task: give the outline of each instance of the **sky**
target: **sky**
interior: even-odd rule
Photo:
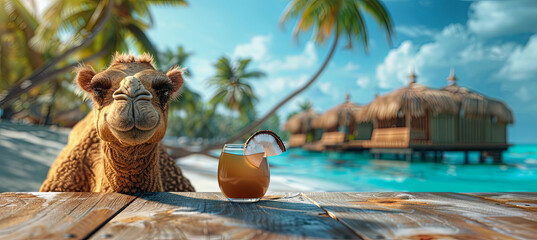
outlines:
[[[298,103],[309,100],[316,111],[322,112],[343,102],[346,92],[350,94],[351,100],[361,105],[369,103],[376,93],[383,94],[408,84],[407,76],[412,68],[418,75],[418,82],[434,88],[446,87],[450,68],[454,68],[459,84],[487,96],[503,100],[514,112],[515,124],[509,127],[508,138],[512,143],[537,143],[537,137],[537,78],[537,1],[445,1],[421,0],[417,1],[385,0],[384,4],[390,13],[395,27],[395,34],[389,46],[385,32],[369,15],[366,19],[370,42],[370,48],[367,54],[359,44],[352,51],[344,48],[344,41],[340,44],[328,67],[317,81],[308,89],[282,108],[278,113],[281,119],[286,119],[288,114],[298,109]],[[329,44],[319,45],[311,41],[311,34],[303,33],[298,39],[293,39],[294,20],[282,26],[278,20],[289,2],[284,0],[265,1],[253,0],[215,1],[198,0],[189,2],[189,6],[181,8],[163,7],[151,7],[155,23],[147,34],[160,50],[181,45],[194,54],[186,65],[193,73],[193,77],[185,81],[208,100],[214,91],[206,82],[214,73],[213,63],[223,55],[233,58],[248,57],[253,59],[250,69],[266,71],[267,77],[249,80],[259,98],[256,108],[260,116],[288,94],[304,84],[320,65],[327,55]]]
[[[391,16],[395,27],[395,34],[390,45],[383,30],[373,19],[366,15],[366,21],[370,44],[368,53],[358,44],[351,50],[345,49],[342,41],[328,67],[315,83],[281,109],[278,114],[283,121],[290,113],[299,109],[297,104],[309,99],[316,111],[322,112],[343,102],[346,92],[350,94],[351,100],[361,105],[369,103],[376,94],[383,94],[408,84],[407,76],[412,68],[418,75],[418,82],[433,88],[446,87],[450,68],[454,69],[460,85],[490,97],[503,100],[514,111],[515,123],[509,127],[508,138],[511,143],[537,143],[537,74],[537,0],[500,1],[384,0],[384,4]],[[233,59],[248,57],[253,59],[250,69],[262,70],[268,75],[263,78],[250,80],[259,99],[256,108],[259,117],[291,92],[301,86],[317,69],[327,55],[329,44],[319,45],[311,41],[311,34],[301,34],[297,40],[293,38],[294,20],[281,26],[278,19],[288,4],[288,0],[235,0],[229,1],[189,0],[189,7],[173,7],[151,6],[154,24],[146,33],[160,51],[168,48],[175,49],[180,45],[194,54],[185,65],[194,75],[184,82],[203,95],[204,99],[209,99],[215,90],[207,84],[207,79],[214,75],[214,63],[220,56],[227,56]]]

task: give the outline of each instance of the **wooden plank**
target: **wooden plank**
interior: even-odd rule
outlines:
[[[489,200],[498,202],[533,211],[537,211],[537,192],[496,192],[494,193],[464,193],[470,195],[481,197]]]
[[[364,239],[534,239],[537,234],[537,216],[534,212],[472,196],[453,193],[395,193],[391,192],[381,193],[322,193],[303,193],[307,198],[324,209],[332,216],[351,228]]]
[[[335,220],[327,216],[324,211],[311,203],[298,193],[290,193],[267,196],[258,203],[229,203],[221,193],[147,193],[142,195],[93,235],[91,239],[240,239],[257,239],[280,238],[286,239],[301,238],[316,238],[342,239],[358,238],[351,230]]]
[[[64,193],[4,193],[0,194],[0,239],[55,239],[74,238],[78,239],[86,237],[88,235],[136,198],[135,196],[113,193],[78,193],[74,192]]]

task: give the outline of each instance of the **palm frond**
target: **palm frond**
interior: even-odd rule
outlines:
[[[292,19],[298,18],[293,32],[293,34],[296,39],[301,32],[313,32],[312,37],[319,43],[323,43],[334,35],[338,36],[343,35],[347,37],[347,48],[352,48],[354,41],[362,43],[367,53],[369,47],[369,43],[366,25],[361,9],[369,13],[386,31],[389,42],[391,45],[391,37],[393,33],[393,26],[389,14],[383,5],[377,0],[312,0],[292,0],[283,13],[280,19],[280,25]]]
[[[127,28],[133,35],[141,45],[145,51],[149,52],[152,56],[158,56],[158,52],[156,48],[155,48],[153,44],[146,35],[144,31],[134,24],[130,24],[126,25]],[[160,64],[158,58],[159,57],[155,58],[156,64],[158,65]]]

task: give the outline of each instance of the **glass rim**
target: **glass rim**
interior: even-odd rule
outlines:
[[[235,153],[235,154],[240,152],[241,154],[244,151],[245,147],[243,144],[225,144],[222,150],[222,152],[231,153]]]
[[[226,144],[225,143],[224,148],[244,148],[244,144]]]

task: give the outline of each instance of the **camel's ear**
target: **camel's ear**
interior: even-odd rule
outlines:
[[[183,79],[182,75],[184,70],[177,67],[173,67],[166,73],[167,77],[171,80],[172,84],[172,92],[176,92],[182,87],[183,83]]]
[[[76,80],[81,89],[82,89],[87,92],[92,92],[91,81],[92,79],[96,74],[95,70],[90,66],[88,65],[84,65],[86,66],[81,66],[76,69],[77,73],[76,78]]]

